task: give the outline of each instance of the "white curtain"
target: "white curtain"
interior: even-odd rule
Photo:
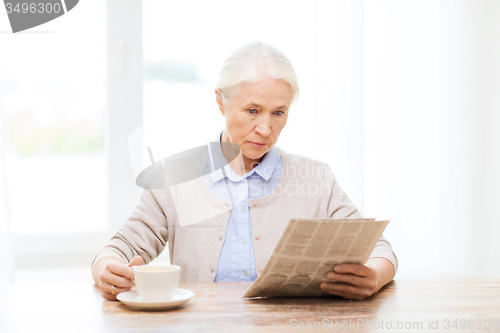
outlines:
[[[500,65],[500,2],[492,0],[471,1],[467,0],[409,1],[364,1],[365,9],[365,95],[365,215],[391,219],[386,235],[396,249],[400,262],[399,278],[442,277],[478,278],[500,276],[500,267],[496,263],[500,262],[500,246],[497,237],[500,233],[500,218],[494,207],[500,200]]]
[[[200,137],[188,136],[195,141],[208,136],[223,125],[213,98],[213,84],[222,61],[231,51],[249,41],[260,40],[270,43],[285,53],[294,65],[301,89],[299,100],[292,108],[287,126],[280,136],[278,145],[287,151],[305,155],[327,162],[343,188],[364,216],[391,220],[384,234],[391,241],[400,261],[397,278],[469,277],[500,276],[500,267],[489,263],[500,261],[500,243],[495,238],[500,232],[499,218],[495,215],[494,204],[500,201],[500,138],[500,34],[500,0],[376,0],[317,0],[312,2],[296,1],[255,1],[243,10],[233,1],[212,1],[193,14],[202,30],[180,15],[177,21],[160,19],[163,12],[188,13],[190,2],[149,1],[144,3],[144,63],[182,59],[196,63],[208,84],[176,85],[170,93],[166,83],[146,80],[144,87],[145,145],[152,147],[159,158],[174,153],[161,150],[174,147],[164,143],[173,141],[177,131],[195,115],[202,127],[197,132],[207,131]],[[185,121],[171,122],[175,111],[175,118],[186,117]],[[184,140],[186,147],[193,147],[194,143]],[[225,20],[213,20],[218,14]],[[202,54],[193,48],[207,50]],[[180,34],[164,34],[176,30]]]

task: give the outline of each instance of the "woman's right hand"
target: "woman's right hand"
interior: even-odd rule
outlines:
[[[99,276],[100,281],[99,286],[103,297],[109,300],[116,300],[116,295],[122,292],[129,291],[136,284],[133,282],[134,272],[131,266],[137,266],[142,264],[143,260],[141,256],[137,256],[128,264],[116,261],[111,261],[107,262]]]

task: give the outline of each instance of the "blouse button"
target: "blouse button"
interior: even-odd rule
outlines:
[[[261,238],[259,236],[255,236],[255,239],[258,240]]]

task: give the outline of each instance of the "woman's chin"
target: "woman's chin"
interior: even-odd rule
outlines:
[[[258,160],[261,159],[268,150],[264,151],[264,150],[260,151],[243,151],[243,155],[248,159],[254,160]]]

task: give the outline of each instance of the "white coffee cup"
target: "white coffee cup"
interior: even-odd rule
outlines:
[[[137,290],[144,301],[170,301],[173,297],[178,286],[180,278],[181,267],[176,265],[160,264],[150,264],[152,265],[133,266],[134,272],[134,280]]]

